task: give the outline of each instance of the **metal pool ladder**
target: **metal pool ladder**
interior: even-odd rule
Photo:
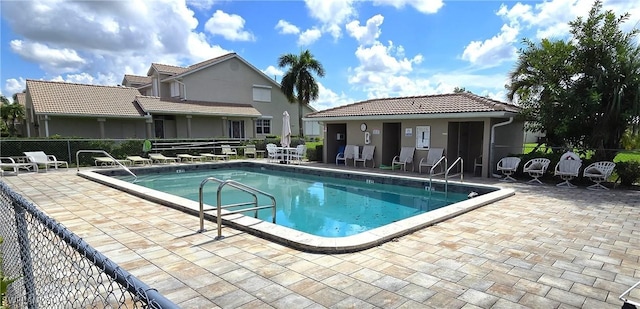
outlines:
[[[77,171],[79,171],[79,154],[82,153],[100,153],[112,159],[114,163],[118,165],[134,177],[134,181],[137,180],[137,176],[128,168],[121,163],[107,152],[103,150],[78,150],[76,153],[76,161]]]
[[[201,233],[207,231],[204,227],[204,212],[216,209],[217,229],[218,235],[215,239],[222,239],[222,215],[228,215],[242,213],[249,211],[254,211],[254,217],[258,218],[258,210],[262,209],[271,208],[272,210],[273,223],[276,224],[276,201],[274,196],[272,195],[257,189],[243,184],[233,180],[226,180],[224,181],[214,177],[207,177],[201,183],[199,189],[199,208],[200,228],[197,232]],[[247,193],[253,197],[253,201],[224,205],[223,206],[221,200],[222,194],[222,190],[226,185]],[[203,186],[209,181],[214,181],[218,183],[217,196],[217,207],[205,210],[203,200]],[[268,196],[271,200],[271,204],[265,205],[258,205],[258,195]],[[227,211],[223,214],[221,209],[242,207],[243,206],[252,206],[244,208],[230,211]]]

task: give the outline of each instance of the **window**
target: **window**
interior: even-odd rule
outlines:
[[[421,149],[429,149],[430,145],[430,126],[417,126],[416,129],[416,148]]]
[[[259,134],[269,134],[271,133],[270,124],[270,119],[257,119],[256,122],[256,133]]]
[[[272,87],[268,86],[258,85],[253,85],[253,101],[264,102],[271,102],[271,91]]]
[[[178,82],[174,81],[171,84],[171,97],[180,97],[180,85]]]
[[[229,128],[228,126],[229,132],[229,137],[232,138],[245,138],[244,121],[240,120],[241,121],[235,120],[229,120],[228,122]]]

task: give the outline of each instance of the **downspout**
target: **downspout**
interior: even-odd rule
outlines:
[[[503,175],[495,174],[493,172],[494,153],[495,147],[495,129],[498,127],[504,126],[508,125],[512,123],[514,119],[514,117],[510,117],[508,121],[503,122],[495,124],[491,127],[491,135],[490,142],[491,140],[490,153],[489,164],[490,172],[493,177],[500,177]]]

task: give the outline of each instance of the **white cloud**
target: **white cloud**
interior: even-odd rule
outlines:
[[[87,62],[86,60],[79,56],[75,50],[65,48],[61,49],[54,49],[40,43],[18,40],[11,40],[10,45],[12,51],[29,61],[39,63],[41,68],[46,71],[58,72],[60,73],[77,71],[77,70],[82,68]]]
[[[19,79],[13,78],[7,79],[5,83],[4,89],[8,90],[7,91],[7,97],[12,97],[14,93],[19,93],[26,89],[26,81],[25,79],[20,77]]]
[[[483,41],[473,41],[468,44],[462,54],[462,59],[468,61],[477,66],[484,67],[492,67],[497,66],[506,61],[514,60],[517,56],[517,50],[513,44],[516,43],[519,30],[507,25],[503,25],[500,33],[490,39]]]
[[[213,7],[214,3],[215,5],[215,0],[186,0],[187,5],[188,5],[202,11],[206,11]]]
[[[381,43],[376,41],[369,47],[359,46],[355,53],[360,65],[358,67],[349,69],[350,75],[347,81],[356,88],[367,92],[369,97],[383,97],[422,94],[429,93],[429,89],[436,89],[430,86],[428,81],[420,80],[409,76],[413,70],[413,65],[423,62],[423,56],[419,54],[410,59],[405,57],[395,57],[392,55],[404,54],[404,48],[401,46],[395,47],[391,41],[387,47]]]
[[[283,76],[284,74],[285,73],[281,70],[275,67],[270,65],[262,72],[271,77],[279,76]]]
[[[436,13],[439,9],[443,7],[443,0],[374,0],[373,3],[375,5],[387,5],[395,7],[397,9],[401,9],[407,5],[411,6],[418,11],[422,13],[429,14]]]
[[[29,62],[39,66],[46,72],[40,77],[29,76],[28,78],[59,79],[77,82],[88,81],[95,83],[113,85],[121,83],[123,74],[134,74],[145,75],[151,63],[155,62],[176,65],[188,65],[224,54],[229,52],[220,46],[208,43],[205,34],[196,30],[198,23],[193,11],[188,8],[184,2],[169,0],[155,0],[151,2],[145,1],[11,1],[2,3],[2,18],[19,38],[11,44],[12,51]]]
[[[281,34],[296,34],[300,33],[300,29],[296,26],[284,20],[279,20],[274,29],[279,30],[280,35]]]
[[[349,104],[355,102],[355,100],[348,97],[345,93],[338,94],[330,89],[325,87],[322,83],[318,82],[319,98],[315,101],[311,102],[311,106],[318,110],[322,110],[338,106]]]
[[[536,30],[536,39],[549,38],[561,39],[568,37],[570,28],[568,23],[574,20],[579,16],[587,16],[593,4],[593,0],[553,0],[540,3],[533,6],[528,4],[517,3],[510,8],[506,5],[502,5],[496,15],[503,17],[511,26],[519,25],[525,28],[532,28]],[[640,7],[636,1],[624,1],[610,0],[603,3],[603,10],[611,10],[619,15],[628,12],[635,19],[623,25],[623,29],[630,30],[638,21],[640,17]]]
[[[309,13],[312,17],[318,20],[322,23],[322,29],[328,32],[336,39],[341,36],[341,29],[340,25],[344,24],[349,18],[356,15],[356,12],[353,6],[354,0],[305,0],[306,5]]]
[[[254,41],[255,39],[253,34],[244,30],[245,21],[241,16],[233,14],[228,14],[220,10],[217,10],[205,24],[205,30],[214,35],[221,35],[226,39],[232,41]]]
[[[312,44],[318,40],[322,35],[322,33],[319,29],[313,28],[311,29],[305,30],[305,31],[301,33],[298,39],[298,45],[303,46],[307,46]]]
[[[359,21],[353,21],[345,25],[345,27],[350,36],[354,37],[360,45],[370,45],[374,43],[379,37],[381,33],[380,27],[384,20],[384,16],[378,14],[368,19],[365,26],[360,26]]]

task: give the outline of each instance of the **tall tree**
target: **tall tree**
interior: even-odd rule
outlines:
[[[290,54],[281,55],[278,60],[278,67],[289,67],[282,79],[281,84],[281,89],[290,103],[298,103],[299,136],[303,138],[303,122],[302,120],[303,106],[307,105],[312,101],[317,99],[319,95],[318,85],[313,73],[322,78],[325,74],[323,66],[318,60],[316,60],[309,50],[303,50],[300,55]]]
[[[621,139],[624,132],[640,114],[640,48],[635,38],[638,33],[638,28],[625,33],[619,28],[629,17],[628,13],[618,17],[611,11],[602,12],[602,1],[596,1],[585,20],[581,17],[570,23],[572,37],[566,41],[553,41],[544,39],[537,45],[525,39],[526,48],[521,50],[515,69],[510,74],[511,83],[507,85],[509,98],[519,103],[524,109],[524,113],[531,121],[533,128],[545,131],[550,144],[554,146],[574,146],[596,150],[595,160],[612,160],[621,145]]]

